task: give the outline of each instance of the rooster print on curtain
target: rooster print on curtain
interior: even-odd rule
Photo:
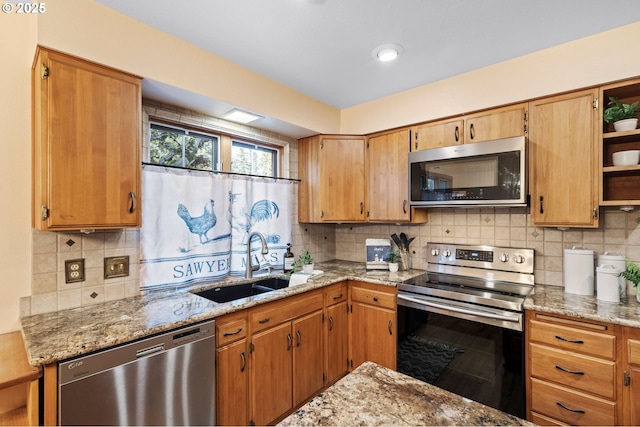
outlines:
[[[263,268],[270,264],[275,268],[280,267],[291,235],[291,184],[193,171],[189,172],[145,165],[143,172],[143,226],[141,232],[141,287],[177,286],[200,282],[211,282],[233,275],[243,275],[246,267],[247,243],[248,236],[255,231],[261,232],[267,239],[269,254],[262,256],[257,238],[252,245],[253,263],[259,262]]]

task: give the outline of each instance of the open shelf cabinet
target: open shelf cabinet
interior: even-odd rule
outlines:
[[[616,132],[612,124],[601,121],[602,130],[601,147],[601,167],[600,206],[609,206],[640,205],[640,165],[624,166],[614,166],[612,159],[613,153],[626,150],[640,150],[640,129],[621,132]],[[600,88],[601,112],[606,108],[610,97],[615,97],[624,103],[632,103],[640,100],[640,78],[603,86]]]

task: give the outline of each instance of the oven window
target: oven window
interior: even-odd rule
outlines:
[[[398,314],[400,323],[397,362],[398,371],[430,383],[449,391],[523,418],[525,417],[525,403],[523,369],[523,349],[522,332],[504,329],[498,327],[405,307],[399,305]]]

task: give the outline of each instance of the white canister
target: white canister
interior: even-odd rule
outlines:
[[[599,300],[614,302],[620,302],[620,289],[618,277],[621,270],[610,264],[604,264],[596,268],[597,278],[598,283],[597,298]]]
[[[620,272],[626,270],[626,260],[624,256],[616,252],[605,252],[604,255],[599,255],[597,264],[598,266],[607,265],[611,265],[618,269]],[[627,281],[622,277],[618,277],[619,284],[620,290],[620,297],[624,299],[627,295]]]
[[[564,284],[565,292],[582,295],[594,295],[594,274],[595,270],[594,259],[594,250],[580,249],[575,247],[564,250]]]

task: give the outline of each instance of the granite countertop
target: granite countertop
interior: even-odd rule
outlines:
[[[386,270],[366,270],[364,263],[335,260],[316,264],[316,268],[325,272],[306,283],[227,303],[215,303],[192,293],[193,291],[248,281],[244,279],[236,279],[162,292],[150,292],[144,295],[71,309],[25,317],[21,318],[22,330],[29,362],[33,366],[48,364],[110,347],[144,337],[217,317],[222,315],[329,285],[346,279],[393,286],[402,281],[423,273],[423,270],[411,270],[392,273]]]
[[[394,425],[426,426],[445,425],[535,425],[522,419],[452,393],[371,362],[366,362],[341,379],[283,420],[278,426],[352,426],[365,425],[369,426]]]
[[[573,294],[564,292],[564,287],[548,285],[536,285],[533,291],[525,301],[523,305],[525,310],[533,310],[555,314],[570,316],[583,319],[599,321],[626,326],[640,328],[640,306],[636,297],[635,289],[625,297],[621,298],[619,303],[610,302],[598,300],[596,296],[589,296]]]

